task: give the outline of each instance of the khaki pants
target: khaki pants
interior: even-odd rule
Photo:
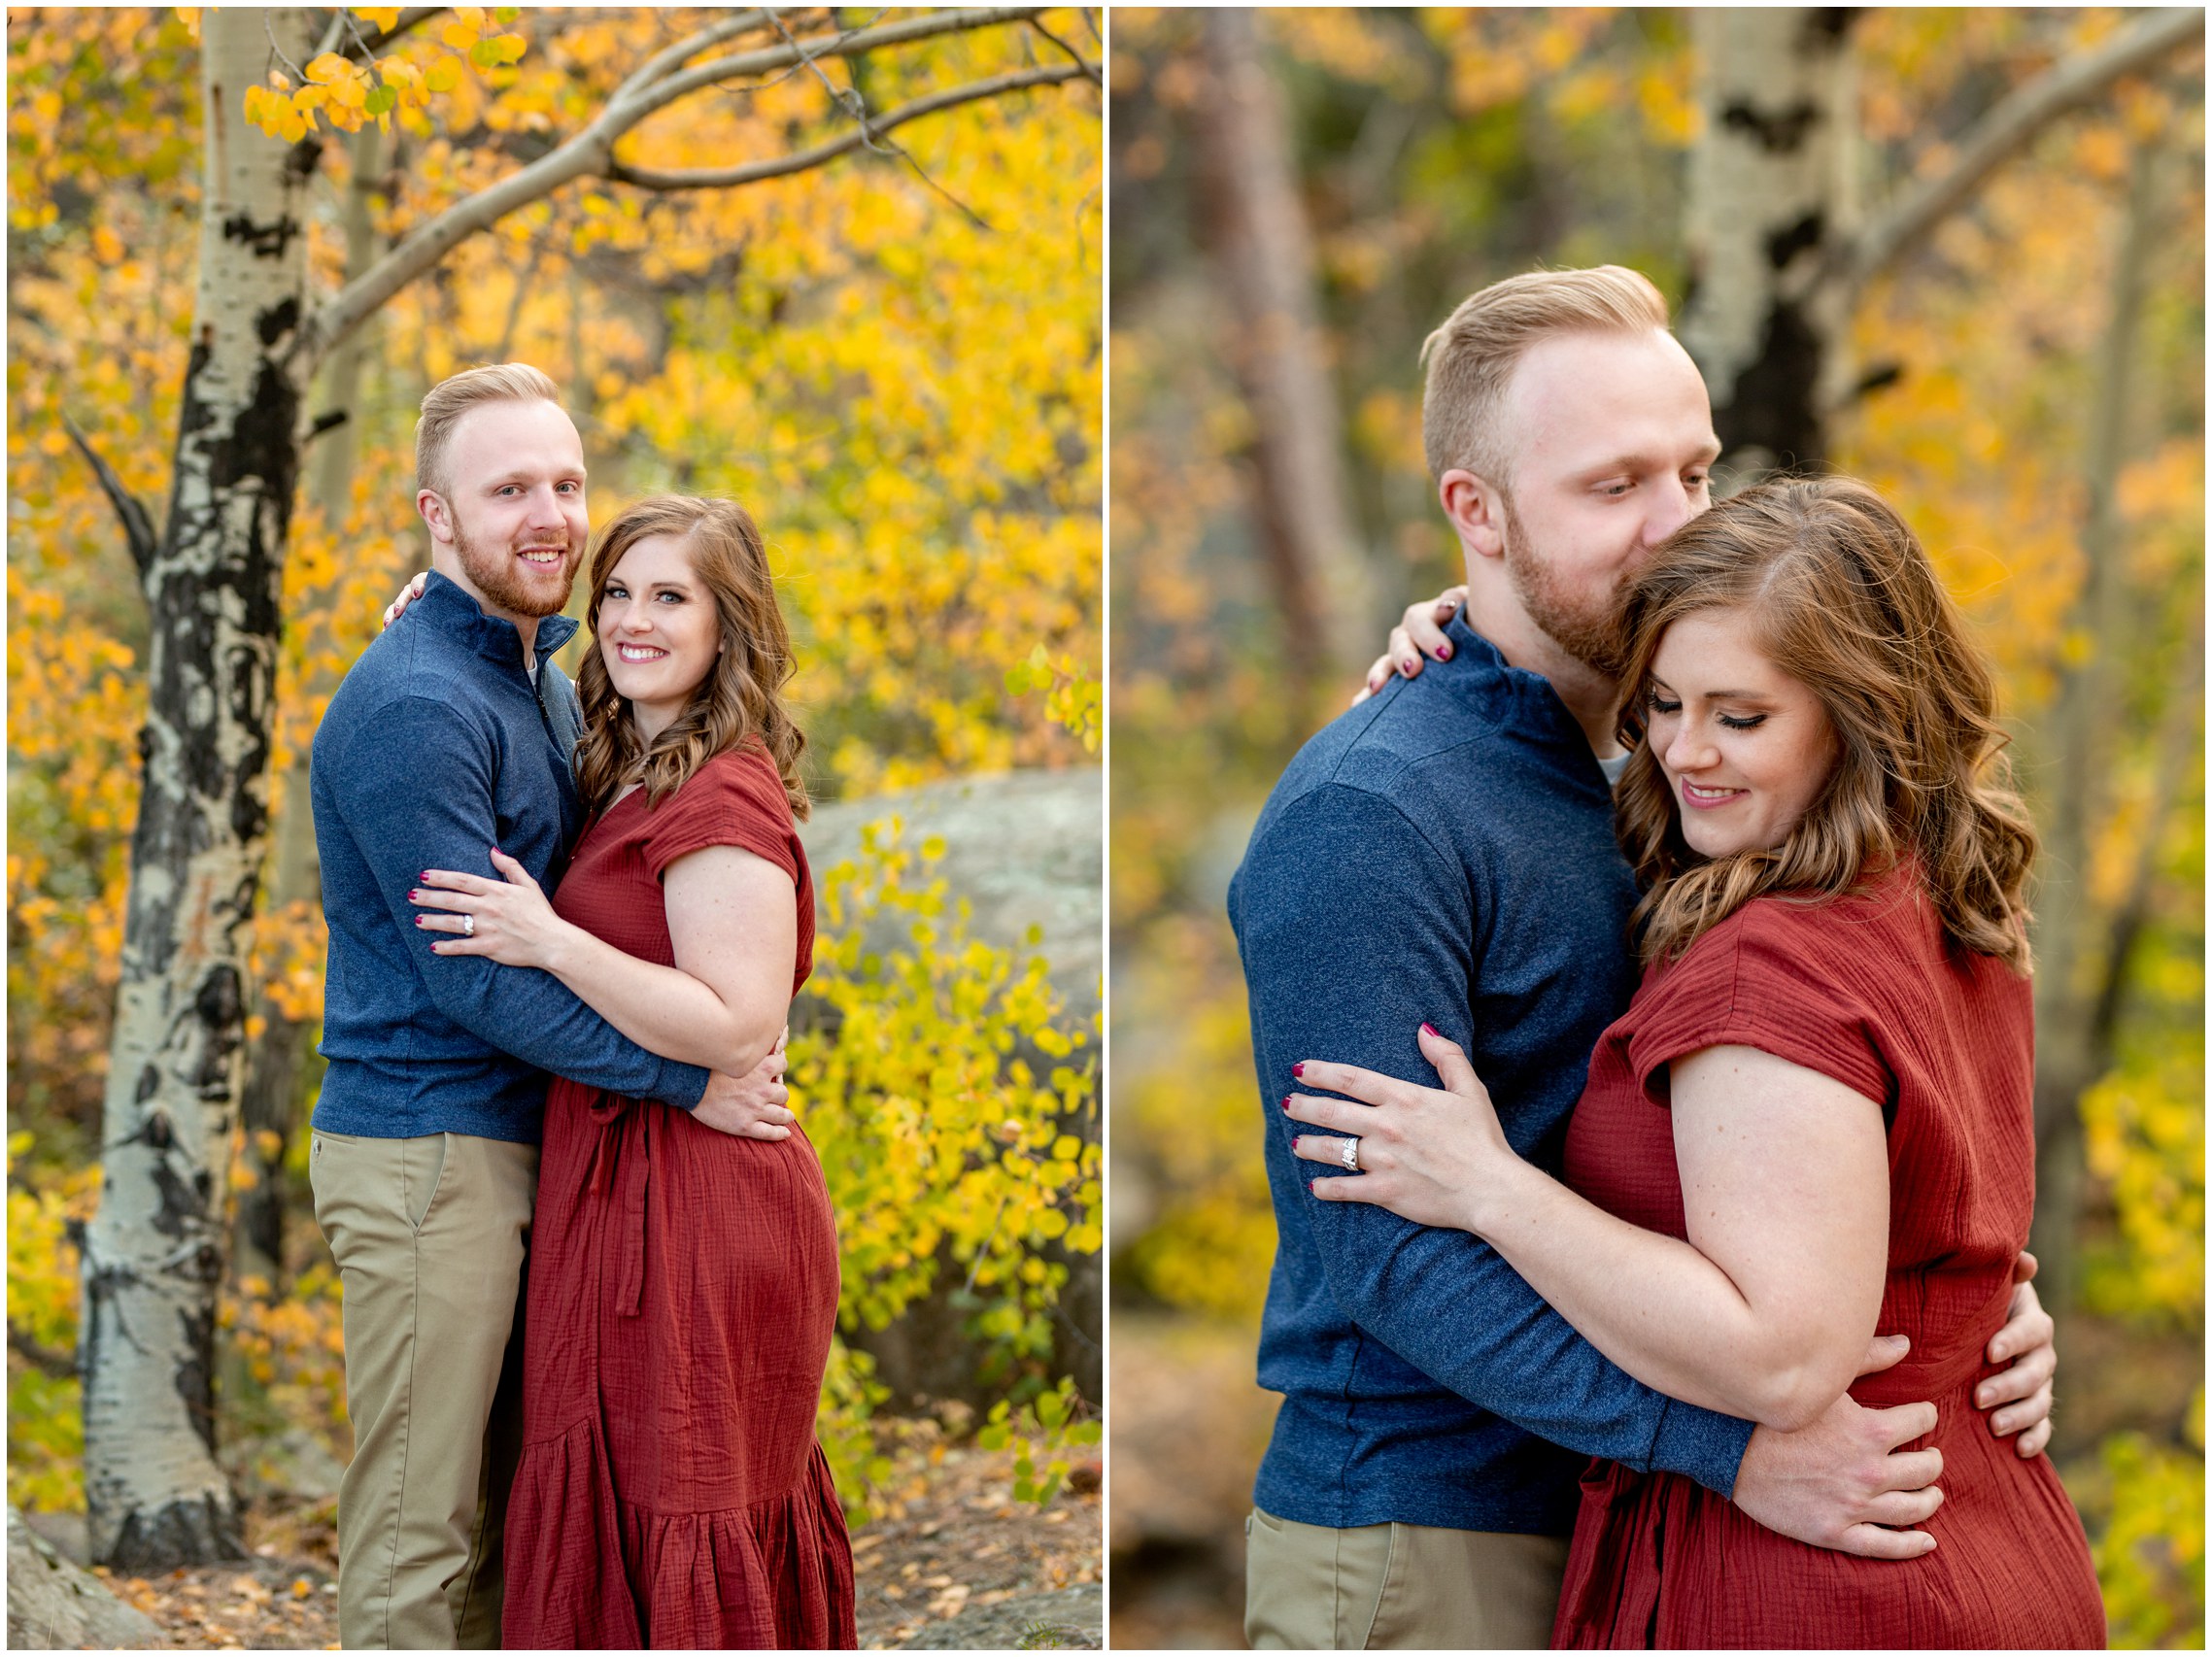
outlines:
[[[347,1648],[498,1648],[502,1587],[500,1530],[521,1438],[522,1294],[539,1155],[537,1147],[452,1133],[394,1139],[318,1133],[313,1135],[310,1169],[317,1216],[341,1272],[348,1404],[357,1445],[339,1495],[339,1633]]]
[[[1548,1647],[1568,1552],[1565,1539],[1388,1523],[1340,1530],[1280,1519],[1255,1508],[1247,1522],[1245,1636],[1252,1649],[1520,1649]]]

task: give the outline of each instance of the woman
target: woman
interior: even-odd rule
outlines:
[[[505,1519],[507,1647],[856,1647],[852,1565],[842,1512],[813,1428],[838,1297],[836,1241],[828,1195],[814,1151],[796,1128],[757,1126],[743,1138],[706,1129],[682,1111],[557,1080],[548,1098],[526,1320],[525,1447]],[[733,502],[664,497],[633,504],[606,525],[592,562],[589,626],[595,643],[577,682],[586,724],[574,765],[589,827],[552,903],[515,862],[493,854],[506,885],[453,871],[426,871],[418,926],[447,934],[429,947],[551,971],[623,1032],[657,1053],[708,1065],[769,1046],[810,966],[813,921],[809,873],[794,823],[808,807],[795,765],[804,741],[778,699],[791,655],[758,529]]]
[[[1601,1039],[1567,1136],[1563,1185],[1514,1155],[1462,1051],[1424,1025],[1421,1042],[1449,1093],[1321,1062],[1299,1065],[1301,1082],[1368,1102],[1290,1098],[1292,1117],[1359,1137],[1300,1137],[1299,1156],[1357,1173],[1313,1182],[1317,1200],[1377,1201],[1411,1219],[1480,1234],[1606,1355],[1650,1385],[1692,1403],[1787,1429],[1813,1421],[1847,1388],[1866,1405],[1934,1400],[1946,1500],[1917,1559],[1873,1561],[1785,1539],[1689,1480],[1595,1463],[1586,1477],[1553,1643],[1566,1646],[2077,1646],[2103,1643],[2102,1608],[2080,1523],[2047,1459],[2023,1460],[1979,1427],[1973,1401],[1987,1340],[2002,1322],[2033,1201],[2032,1029],[2024,893],[2034,836],[2003,778],[1992,683],[1912,532],[1871,490],[1833,479],[1760,485],[1694,520],[1655,553],[1623,593],[1626,769],[1616,795],[1617,833],[1646,892],[1633,919],[1646,975],[1626,1013]],[[1853,1381],[1876,1328],[1911,1338],[1904,1363]]]

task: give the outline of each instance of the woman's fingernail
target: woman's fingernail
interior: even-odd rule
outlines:
[[[427,917],[419,916],[415,918],[414,924],[421,928],[426,926]]]
[[[1447,642],[1440,645],[1435,653],[1438,660],[1448,660],[1452,654],[1452,646]]]
[[[1291,1067],[1291,1072],[1293,1076],[1302,1078],[1304,1065],[1304,1062],[1295,1063]]]
[[[1417,670],[1418,663],[1416,658],[1410,657],[1402,663],[1405,673],[1412,674]]]
[[[1308,1189],[1310,1194],[1314,1192],[1317,1181],[1310,1178],[1307,1182]]]
[[[1288,1111],[1290,1103],[1290,1096],[1284,1096],[1280,1102],[1280,1108],[1286,1112]]]
[[[1422,1031],[1434,1037],[1441,1037],[1441,1032],[1431,1024],[1425,1021],[1421,1025]]]

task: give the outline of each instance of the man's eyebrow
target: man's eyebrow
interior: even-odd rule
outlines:
[[[1666,469],[1665,464],[1649,454],[1622,453],[1577,469],[1576,477],[1583,479],[1595,479],[1621,472],[1636,473]],[[1710,465],[1719,455],[1721,447],[1717,439],[1710,439],[1697,449],[1695,464]]]
[[[497,488],[509,483],[529,481],[539,474],[529,467],[515,467],[503,472],[491,475],[484,484],[485,488]],[[552,468],[552,475],[561,479],[574,478],[580,480],[586,477],[586,468],[580,465],[573,468]]]

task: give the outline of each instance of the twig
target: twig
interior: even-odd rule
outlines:
[[[79,1372],[74,1358],[39,1343],[11,1325],[8,1330],[8,1350],[50,1377],[56,1379],[76,1379]]]
[[[1085,59],[1077,51],[1047,28],[1038,17],[1031,17],[1028,26],[1065,53],[1083,69],[1087,77],[1103,86],[1103,74],[1101,68]]]
[[[142,578],[153,563],[159,538],[147,508],[125,488],[117,473],[94,449],[74,422],[65,413],[61,418],[64,430],[94,472],[96,480],[121,522],[129,550]]]
[[[855,131],[805,151],[728,169],[647,169],[613,163],[604,175],[614,181],[656,191],[737,186],[805,170],[861,146],[861,135]],[[878,135],[907,121],[947,108],[1023,88],[1060,83],[1077,78],[1082,72],[1071,64],[1011,73],[931,95],[875,117],[871,124]]]
[[[289,70],[296,81],[304,85],[307,80],[304,69],[289,57],[278,44],[273,31],[273,10],[265,9],[262,14],[264,24],[264,33],[272,54],[283,66]]]

